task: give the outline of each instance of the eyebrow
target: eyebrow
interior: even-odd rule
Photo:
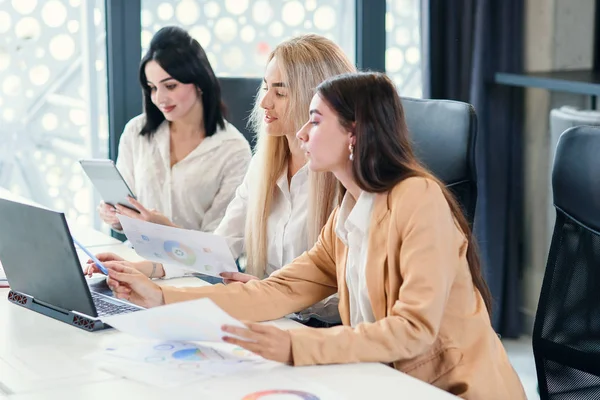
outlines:
[[[162,83],[169,80],[174,80],[174,78],[170,77],[168,77],[163,79],[158,83]],[[147,83],[150,84],[154,84],[154,83],[148,80]]]
[[[322,114],[316,109],[312,109],[309,111],[309,115],[317,114],[322,116]]]
[[[275,87],[287,87],[287,85],[285,83],[281,82],[275,82],[270,86]],[[267,84],[267,83],[266,79],[263,79],[264,83]]]

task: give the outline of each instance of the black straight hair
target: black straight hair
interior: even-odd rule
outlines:
[[[148,50],[140,62],[139,77],[144,99],[144,110],[146,121],[140,132],[142,136],[146,135],[151,136],[165,119],[163,113],[152,103],[151,92],[144,69],[149,61],[155,61],[174,79],[184,84],[194,84],[199,91],[198,93],[202,100],[203,110],[203,122],[206,137],[211,136],[217,131],[217,127],[224,130],[225,126],[224,116],[226,109],[221,97],[221,88],[204,50],[196,39],[192,38],[184,29],[170,25],[159,30],[153,37]]]

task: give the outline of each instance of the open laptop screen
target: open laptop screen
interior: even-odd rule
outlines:
[[[0,258],[12,290],[32,297],[36,300],[65,311],[73,310],[93,317],[97,316],[83,272],[78,260],[64,214],[50,210],[3,199],[0,199]]]

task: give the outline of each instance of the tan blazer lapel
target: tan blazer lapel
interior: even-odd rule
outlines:
[[[337,256],[337,272],[338,290],[339,300],[338,307],[343,325],[350,325],[349,295],[346,280],[346,266],[348,251],[348,247],[344,245],[342,241],[336,236],[336,240],[338,241],[338,249],[339,254]]]
[[[370,227],[369,228],[369,239],[366,270],[366,278],[368,291],[374,316],[377,320],[385,318],[387,310],[387,304],[385,292],[385,266],[387,259],[387,248],[390,219],[390,211],[388,201],[388,193],[377,194],[374,202]]]

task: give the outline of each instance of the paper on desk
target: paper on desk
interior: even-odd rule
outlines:
[[[230,316],[209,299],[205,298],[197,300],[177,303],[130,313],[105,317],[101,320],[118,330],[136,336],[162,340],[222,342],[224,332],[220,329],[224,325],[230,325],[244,327],[242,323]]]
[[[221,272],[238,272],[237,266],[226,241],[223,237],[208,233],[160,225],[127,217],[122,215],[117,215],[125,234],[138,254],[142,257],[152,261],[186,267],[207,275],[218,277]]]
[[[166,388],[179,386],[200,380],[219,376],[223,376],[242,371],[271,368],[281,365],[264,359],[238,347],[226,344],[200,344],[189,342],[163,341],[161,342],[144,342],[123,346],[117,346],[89,355],[88,358],[96,362],[100,368],[115,374],[144,383]]]

